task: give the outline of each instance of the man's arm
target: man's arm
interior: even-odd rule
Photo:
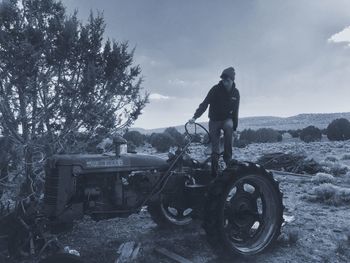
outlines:
[[[240,101],[240,95],[238,89],[237,92],[235,95],[236,99],[237,97],[236,103],[233,110],[233,114],[232,118],[233,122],[233,130],[236,131],[238,124],[239,107]]]
[[[208,93],[204,100],[199,106],[195,112],[194,117],[193,115],[193,119],[197,119],[198,118],[205,112],[207,108],[210,103],[211,98],[212,94],[212,88]]]

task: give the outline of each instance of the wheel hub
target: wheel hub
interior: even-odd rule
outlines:
[[[254,223],[255,222],[255,218],[256,217],[252,216],[258,212],[256,202],[250,193],[241,193],[236,197],[232,199],[232,204],[231,208],[234,216],[231,220],[234,224],[241,228],[251,227]]]
[[[168,219],[170,221],[176,224],[181,224],[186,223],[192,220],[191,216],[192,210],[191,208],[187,207],[184,203],[180,201],[174,202],[169,201],[167,197],[166,196],[162,196],[161,200],[162,200],[161,204],[161,208],[164,214]]]

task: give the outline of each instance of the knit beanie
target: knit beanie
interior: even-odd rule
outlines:
[[[233,67],[228,67],[230,68],[226,68],[222,73],[220,77],[220,78],[224,79],[225,78],[229,78],[233,80],[235,79],[235,71]]]

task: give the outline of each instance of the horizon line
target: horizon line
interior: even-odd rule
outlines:
[[[258,118],[256,117],[267,118],[272,118],[270,117],[279,118],[289,118],[294,117],[300,115],[306,115],[308,114],[313,115],[322,114],[326,115],[335,114],[343,114],[350,113],[350,111],[345,111],[347,112],[312,112],[300,113],[293,115],[286,116],[268,115],[259,115],[249,116],[239,117],[239,119]],[[182,124],[175,124],[170,126],[166,126],[151,128],[145,128],[138,126],[132,126],[128,128],[132,129],[140,129],[147,130],[162,129],[184,125],[184,123],[180,123]],[[205,121],[201,121],[198,123],[207,123],[209,120]]]

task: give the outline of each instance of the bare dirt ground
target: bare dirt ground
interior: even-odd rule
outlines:
[[[88,263],[111,263],[115,261],[119,245],[128,241],[133,241],[141,243],[141,249],[136,262],[174,262],[169,259],[156,253],[154,249],[161,246],[186,258],[195,263],[234,262],[257,262],[261,263],[294,262],[350,262],[350,200],[336,206],[320,202],[311,202],[304,198],[316,186],[311,176],[295,176],[275,173],[275,177],[281,182],[280,186],[284,195],[285,215],[289,222],[283,227],[281,236],[272,249],[253,258],[247,259],[237,259],[233,258],[229,260],[221,258],[213,252],[206,242],[206,236],[199,223],[173,230],[160,230],[152,221],[147,211],[143,211],[124,219],[119,218],[105,221],[94,222],[87,218],[77,223],[72,232],[61,235],[60,239],[62,243],[80,252],[82,258]],[[248,160],[256,160],[262,153],[275,152],[302,152],[331,168],[342,168],[350,166],[350,161],[347,157],[350,152],[350,142],[333,143],[327,141],[307,144],[292,139],[288,139],[281,143],[269,144],[253,144],[244,149],[236,150],[235,155],[237,159]],[[350,177],[349,173],[335,177],[333,184],[350,190]],[[203,157],[204,149],[199,147],[192,148],[192,152],[199,158]]]

